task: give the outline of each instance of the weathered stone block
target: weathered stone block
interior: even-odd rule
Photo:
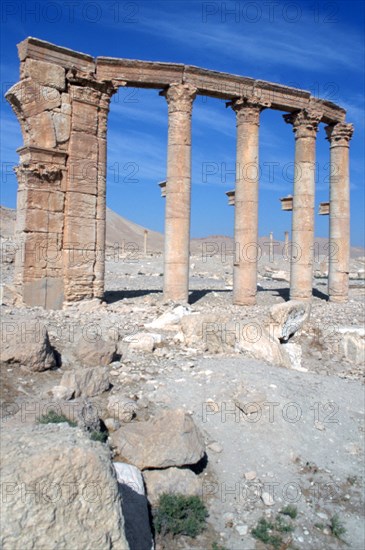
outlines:
[[[69,140],[70,136],[71,128],[71,116],[62,112],[54,112],[53,115],[53,120],[55,135],[56,139],[58,143],[63,143]]]
[[[65,223],[64,236],[65,243],[73,243],[74,248],[83,248],[88,245],[95,242],[95,219],[81,218],[67,215],[65,219]],[[74,244],[78,242],[78,245]]]
[[[17,202],[17,210],[26,209],[24,208],[47,210],[54,212],[63,212],[64,197],[64,193],[60,191],[51,192],[38,189],[24,189],[18,191]]]
[[[97,162],[98,158],[97,156],[98,152],[98,140],[96,136],[82,132],[78,132],[72,131],[70,140],[69,149],[69,153],[71,157],[78,159],[87,159],[90,161]]]
[[[37,115],[29,117],[27,121],[29,128],[30,145],[35,145],[40,147],[49,148],[54,148],[56,145],[56,138],[54,126],[52,116],[50,112],[46,111]]]
[[[26,59],[24,63],[21,66],[21,77],[24,78],[29,77],[40,84],[61,90],[65,90],[65,69],[58,65],[43,61],[31,59]]]
[[[83,159],[75,158],[71,156],[69,161],[68,184],[68,190],[83,193],[96,195],[98,187],[97,161],[85,158]]]
[[[6,97],[11,104],[19,107],[26,117],[36,115],[47,110],[51,110],[60,106],[61,104],[61,95],[59,91],[48,86],[43,86],[29,79],[24,79],[16,84],[6,93]]]
[[[70,191],[67,194],[66,202],[67,206],[67,215],[72,216],[83,218],[88,218],[95,219],[96,205],[96,199],[97,201],[96,195]]]
[[[96,135],[97,131],[98,117],[98,111],[96,106],[85,103],[77,102],[73,102],[72,122],[73,130],[84,132],[89,134]]]

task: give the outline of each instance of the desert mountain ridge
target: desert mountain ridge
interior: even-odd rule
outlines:
[[[146,228],[148,232],[147,243],[147,248],[149,252],[158,253],[162,253],[164,245],[164,234],[144,227],[121,216],[109,208],[107,208],[106,217],[106,243],[107,247],[113,247],[117,242],[119,246],[124,244],[133,243],[138,246],[138,249],[143,250],[144,242],[144,235]],[[233,250],[233,238],[225,235],[211,235],[206,237],[196,238],[191,239],[191,254],[197,254],[202,251],[203,242],[207,252],[216,250],[228,254]],[[14,233],[16,216],[16,210],[11,208],[0,206],[0,235],[3,239],[12,237]],[[324,254],[328,253],[327,244],[328,240],[318,236],[315,240],[317,248],[316,250],[317,254]],[[269,247],[269,236],[264,236],[259,238],[259,243],[261,250],[268,253]],[[351,247],[351,257],[365,256],[365,250],[361,247]],[[284,245],[283,240],[276,239],[274,234],[275,247],[274,252],[281,250],[279,247]]]

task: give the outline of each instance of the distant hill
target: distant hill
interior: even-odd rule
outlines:
[[[116,242],[120,246],[124,243],[133,243],[137,244],[139,249],[143,251],[144,236],[144,232],[146,228],[131,221],[119,215],[107,207],[106,218],[106,243],[107,247],[112,247]],[[207,251],[212,250],[211,246],[226,247],[227,255],[233,248],[233,241],[232,237],[221,235],[213,235],[203,238],[195,238],[191,239],[191,253],[195,255],[200,253],[204,242]],[[14,232],[16,215],[16,210],[0,206],[0,237],[7,238],[12,236]],[[147,248],[149,252],[157,252],[162,253],[164,245],[164,237],[162,233],[154,231],[148,229]],[[316,237],[315,242],[318,247],[317,254],[325,254],[328,252],[325,247],[328,240],[324,238]],[[361,256],[365,256],[365,252],[364,248],[358,247],[351,247],[351,257],[355,258]],[[260,237],[259,242],[262,251],[269,252],[269,237]],[[274,242],[283,246],[284,242],[276,239],[274,234]],[[208,243],[215,243],[215,245],[208,245]],[[278,250],[274,248],[274,253]]]

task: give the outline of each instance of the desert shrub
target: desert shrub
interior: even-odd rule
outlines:
[[[180,494],[163,494],[160,498],[154,520],[154,524],[156,531],[162,535],[171,534],[172,536],[181,535],[186,535],[194,538],[201,533],[205,526],[206,517],[208,516],[207,508],[199,496],[187,496]]]
[[[281,511],[280,509],[280,514],[282,514],[288,516],[292,519],[296,519],[298,513],[297,508],[296,506],[292,505],[286,505]]]
[[[341,536],[345,534],[346,533],[346,529],[343,524],[340,520],[338,514],[336,514],[331,518],[330,523],[331,534],[337,538],[341,539]]]
[[[46,414],[45,414],[38,418],[38,423],[42,424],[57,423],[67,423],[72,427],[76,427],[77,423],[70,420],[64,415],[60,414],[53,410],[51,410]]]
[[[90,439],[94,441],[98,441],[104,443],[106,442],[108,437],[108,433],[105,431],[97,431],[95,430],[90,433]]]

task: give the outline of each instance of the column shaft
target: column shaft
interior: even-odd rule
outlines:
[[[348,299],[349,277],[350,239],[350,193],[349,170],[349,142],[353,133],[353,124],[340,123],[326,128],[327,138],[330,142],[330,216],[329,239],[329,267],[328,290],[330,300],[336,302],[346,302]]]
[[[191,188],[191,122],[192,106],[197,90],[188,84],[172,84],[164,94],[168,103],[168,142],[165,225],[164,274],[164,293],[165,299],[184,302],[188,302],[190,232]]]
[[[259,172],[258,156],[259,152],[259,116],[262,109],[270,104],[261,104],[254,98],[242,98],[233,102],[232,107],[236,113],[237,136],[236,163],[235,210],[234,225],[235,257],[233,272],[233,303],[237,305],[252,305],[256,303],[257,281],[258,235],[258,194]]]
[[[284,116],[285,121],[292,124],[295,135],[295,165],[292,218],[291,261],[290,286],[290,300],[310,301],[312,296],[313,263],[314,249],[314,217],[315,195],[315,172],[316,134],[318,130],[318,124],[321,118],[321,113],[314,111],[304,110],[297,113]]]

